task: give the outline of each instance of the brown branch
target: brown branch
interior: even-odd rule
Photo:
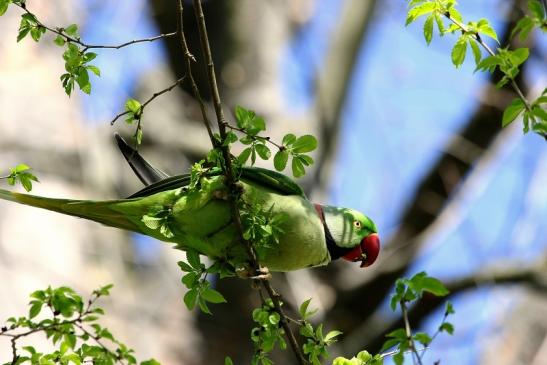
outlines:
[[[168,87],[160,91],[156,92],[147,100],[141,105],[140,113],[139,116],[142,116],[145,107],[156,98],[161,95],[165,93],[170,91],[185,80],[186,76],[186,75],[177,80],[177,81]],[[128,110],[118,114],[111,120],[110,125],[114,125],[114,124],[118,119],[124,115],[131,113],[132,112]]]
[[[198,22],[198,26],[202,51],[207,67],[207,73],[209,85],[212,95],[215,112],[221,141],[225,140],[227,135],[225,118],[223,113],[221,100],[217,84],[215,72],[202,5],[200,0],[194,0],[194,6],[195,16]],[[275,308],[281,318],[280,322],[299,364],[308,364],[300,349],[286,317],[281,307],[280,296],[275,291],[268,280],[260,280],[263,286],[272,300]],[[243,227],[239,210],[237,203],[237,192],[229,197],[231,213],[239,240],[243,243],[255,274],[259,275],[261,270],[256,254],[251,243],[243,237]],[[224,161],[224,170],[227,184],[231,192],[237,191],[236,180],[234,176],[233,169],[229,147],[223,145],[217,146],[215,139],[211,138],[212,145],[221,149]],[[179,0],[179,6],[182,12],[182,2]]]
[[[84,47],[84,52],[89,49],[119,49],[133,44],[147,42],[152,42],[161,39],[172,37],[177,35],[177,32],[173,32],[147,38],[139,39],[132,40],[118,45],[93,45],[85,43],[81,39],[72,37],[68,35],[64,32],[62,28],[52,28],[46,25],[36,18],[36,15],[29,11],[24,3],[22,4],[14,4],[24,10],[28,14],[34,16],[39,27],[43,28],[47,30],[52,33],[56,34],[64,38],[68,42],[79,44],[80,46]]]

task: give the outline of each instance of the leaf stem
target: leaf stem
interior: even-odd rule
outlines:
[[[260,136],[252,135],[247,132],[243,129],[232,125],[228,123],[225,123],[226,127],[232,130],[234,130],[242,133],[248,136],[254,140],[255,140],[259,139],[256,137],[259,137],[264,139],[268,142],[276,147],[280,150],[282,150],[286,148],[272,140],[269,136],[264,137]]]

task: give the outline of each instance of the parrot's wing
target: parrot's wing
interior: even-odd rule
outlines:
[[[267,188],[281,195],[298,195],[305,198],[305,195],[301,187],[291,179],[280,173],[266,169],[254,167],[242,167],[240,177],[242,181]],[[169,177],[147,186],[141,190],[128,197],[135,198],[147,196],[161,192],[175,189],[186,186],[190,183],[190,174],[186,174]],[[206,174],[209,176],[216,176],[221,174],[220,169],[213,169]]]
[[[241,170],[241,179],[244,181],[249,182],[266,187],[282,195],[298,195],[306,198],[304,191],[295,181],[285,175],[278,172],[262,168],[254,167],[243,167]]]
[[[147,186],[167,178],[170,176],[162,171],[150,165],[134,148],[127,144],[125,140],[117,133],[115,133],[115,138],[118,146],[123,155],[134,172],[136,174],[143,184]]]
[[[166,173],[154,167],[150,164],[133,148],[126,143],[121,136],[115,134],[116,141],[120,150],[135,173],[143,183],[148,186],[143,189],[133,194],[128,198],[133,198],[142,197],[165,191],[179,188],[188,185],[191,177],[187,174],[169,177]],[[305,197],[304,191],[298,184],[288,177],[283,174],[267,169],[255,167],[242,167],[240,170],[240,177],[243,181],[262,186],[282,195],[297,195]],[[221,173],[219,169],[213,169],[207,174],[210,176],[215,176]]]

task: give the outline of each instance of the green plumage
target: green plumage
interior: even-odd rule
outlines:
[[[201,179],[201,188],[188,191],[184,188],[189,182],[189,177],[185,175],[166,179],[151,185],[127,199],[104,201],[75,200],[46,198],[27,194],[21,194],[0,189],[0,198],[91,220],[110,226],[140,233],[162,240],[175,243],[176,247],[184,250],[190,248],[215,259],[243,262],[246,258],[242,245],[238,243],[234,225],[231,222],[230,205],[226,198],[228,193],[222,175],[212,173],[207,177]],[[282,211],[288,218],[280,225],[279,243],[270,247],[257,248],[261,263],[273,271],[286,271],[326,264],[331,260],[326,245],[323,225],[312,203],[306,198],[298,185],[283,175],[267,170],[255,168],[243,168],[241,182],[243,190],[242,199],[248,204],[258,204],[264,212],[271,209],[274,215]]]

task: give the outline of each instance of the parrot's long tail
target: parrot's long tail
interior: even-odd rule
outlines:
[[[131,221],[128,216],[117,209],[121,205],[125,203],[131,204],[131,200],[92,201],[49,198],[27,194],[23,194],[0,189],[0,199],[11,201],[18,203],[40,208],[95,221],[109,226],[140,232],[138,225]]]

